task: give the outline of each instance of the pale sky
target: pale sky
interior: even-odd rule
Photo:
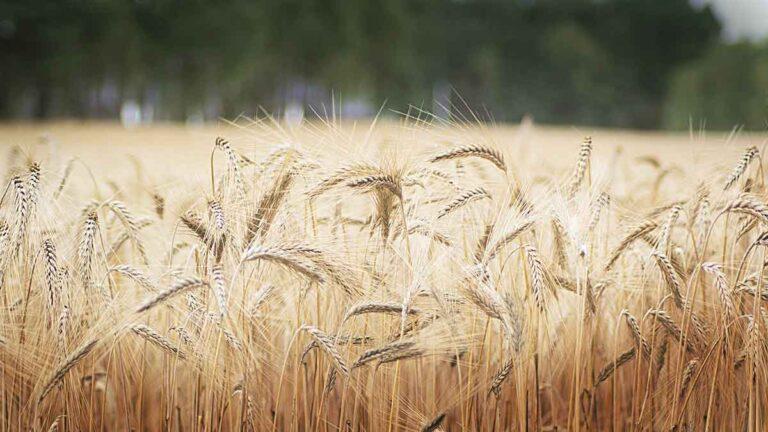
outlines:
[[[708,4],[712,6],[713,10],[723,26],[723,35],[726,40],[731,41],[743,39],[748,39],[754,41],[762,40],[768,38],[768,0],[693,0],[692,3],[700,5],[703,4]]]

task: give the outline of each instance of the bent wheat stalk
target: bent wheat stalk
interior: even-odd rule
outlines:
[[[38,403],[41,403],[52,389],[62,380],[65,375],[96,347],[98,340],[91,340],[65,358],[55,370],[50,378],[46,380],[46,385],[44,386],[38,399]]]
[[[504,161],[502,154],[498,151],[489,147],[477,145],[468,145],[466,146],[458,147],[436,155],[431,158],[430,162],[435,162],[472,157],[477,157],[487,160],[503,172],[507,172],[507,167]]]
[[[187,291],[191,289],[207,285],[206,282],[196,277],[185,277],[176,282],[167,289],[159,293],[155,296],[147,300],[136,309],[136,313],[141,313],[146,312],[183,292]]]

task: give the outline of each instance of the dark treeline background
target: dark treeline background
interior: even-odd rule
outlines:
[[[498,121],[517,121],[528,113],[538,122],[649,128],[730,128],[739,124],[751,129],[764,129],[768,115],[768,46],[744,43],[726,44],[720,40],[720,25],[709,8],[692,7],[688,0],[262,0],[219,1],[171,0],[0,0],[0,119],[111,118],[130,115],[142,120],[207,120],[257,114],[259,107],[279,115],[327,109],[348,117],[375,115],[382,103],[391,111],[406,111],[411,104],[444,116],[461,116],[469,110]]]

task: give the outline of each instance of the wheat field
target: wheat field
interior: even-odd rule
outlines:
[[[265,119],[191,128],[169,125],[126,130],[111,124],[0,125],[4,192],[0,206],[0,409],[3,431],[220,431],[287,431],[768,430],[767,320],[768,206],[762,135],[695,133],[684,135],[540,127],[529,122],[515,127],[420,121],[350,123],[316,122],[293,128]]]

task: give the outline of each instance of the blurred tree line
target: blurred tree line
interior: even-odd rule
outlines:
[[[115,118],[130,100],[156,120],[255,115],[257,106],[278,114],[293,104],[316,107],[333,104],[350,107],[349,114],[374,114],[383,101],[390,110],[405,111],[412,105],[461,117],[471,110],[485,119],[490,112],[496,120],[518,121],[525,113],[544,123],[570,123],[645,128],[659,127],[686,128],[690,116],[707,118],[709,127],[729,127],[737,123],[763,127],[768,79],[765,51],[748,45],[724,46],[718,42],[720,26],[708,8],[694,8],[685,0],[229,0],[0,0],[0,118]]]
[[[734,44],[717,46],[706,55],[682,67],[672,76],[663,119],[663,126],[672,129],[702,128],[707,129],[728,129],[736,127],[742,127],[753,130],[768,130],[768,44],[755,45],[742,42]]]

